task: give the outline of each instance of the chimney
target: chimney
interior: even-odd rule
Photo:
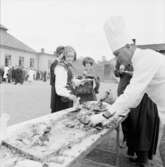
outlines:
[[[132,39],[133,42],[136,46],[136,39]]]
[[[41,53],[44,53],[45,52],[44,48],[41,48]]]
[[[8,29],[4,26],[0,24],[0,30],[7,31]]]

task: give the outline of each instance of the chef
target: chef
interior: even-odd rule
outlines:
[[[116,58],[121,64],[125,65],[132,64],[134,69],[134,72],[130,83],[125,90],[123,94],[118,97],[113,105],[109,108],[109,112],[104,113],[96,115],[90,118],[90,124],[95,125],[98,123],[105,123],[110,116],[110,112],[116,112],[115,117],[118,117],[118,115],[123,113],[126,109],[135,108],[139,104],[144,94],[147,93],[148,95],[157,105],[163,129],[163,134],[161,135],[160,148],[160,154],[162,159],[163,165],[165,167],[165,56],[155,51],[148,49],[143,50],[138,48],[132,44],[131,39],[126,31],[125,22],[121,16],[113,16],[105,23],[104,27],[105,33],[111,49]]]

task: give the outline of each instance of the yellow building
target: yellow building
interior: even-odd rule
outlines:
[[[50,65],[55,58],[55,55],[53,54],[49,54],[44,52],[44,48],[43,50],[42,48],[40,52],[36,52],[36,51],[25,44],[10,34],[8,33],[7,28],[2,25],[0,25],[0,67],[4,67],[6,65],[11,66],[9,67],[16,66],[21,66],[27,69],[33,68],[34,70],[47,71],[48,73]]]

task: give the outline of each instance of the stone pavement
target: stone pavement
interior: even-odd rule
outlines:
[[[114,130],[105,140],[89,153],[81,162],[81,163],[80,167],[114,167],[115,165],[116,156],[115,149],[116,144],[115,139],[116,133]],[[126,155],[126,146],[125,148],[121,148],[120,153],[120,161],[119,166],[122,167],[137,167],[137,165],[136,164],[129,161]],[[159,155],[156,155],[153,160],[148,162],[147,167],[162,167],[161,161]]]
[[[19,84],[15,85],[13,83],[9,84],[8,83],[4,83],[0,85],[0,111],[2,108],[5,112],[9,113],[11,117],[9,121],[9,125],[10,125],[28,120],[42,116],[50,113],[50,87],[51,89],[49,82],[35,81],[31,83],[26,82],[22,85]],[[112,89],[113,94],[116,94],[116,88],[117,88],[116,84],[112,83],[101,83],[101,87],[100,88],[98,97],[102,97],[104,92],[109,89]]]

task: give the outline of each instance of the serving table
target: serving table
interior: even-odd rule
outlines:
[[[127,116],[128,112],[126,112],[122,115],[116,118],[115,123],[111,124],[106,128],[101,129],[93,128],[84,128],[80,127],[80,128],[69,126],[64,127],[69,117],[73,117],[68,121],[74,121],[74,116],[78,112],[76,108],[72,108],[66,109],[55,113],[46,115],[35,119],[30,120],[8,127],[6,139],[2,142],[2,146],[6,147],[10,150],[15,152],[11,154],[13,159],[14,155],[13,154],[18,154],[17,157],[23,157],[20,159],[29,159],[40,162],[43,166],[59,167],[79,167],[81,160],[94,148],[106,138],[108,134],[112,132],[115,128],[117,132],[116,137],[116,166],[119,166],[119,160],[120,148],[119,144],[120,132],[120,125]],[[43,123],[50,125],[50,124],[56,127],[61,127],[61,129],[55,128],[57,129],[52,130],[52,134],[51,145],[44,150],[39,150],[39,146],[35,147],[23,147],[21,142],[26,142],[20,140],[19,143],[15,143],[17,136],[21,136],[21,134],[28,134],[29,129],[35,125],[41,124]],[[0,155],[2,154],[3,149],[0,149]],[[42,145],[41,147],[46,148],[46,145]],[[0,156],[0,163],[2,157]],[[30,139],[34,141],[34,138]],[[21,139],[24,140],[24,138]]]

